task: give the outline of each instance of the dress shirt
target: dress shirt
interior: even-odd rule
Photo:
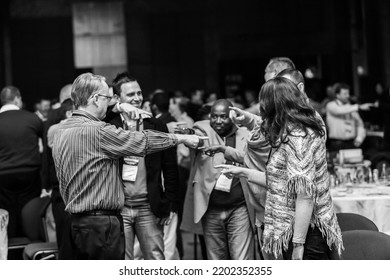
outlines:
[[[17,106],[13,104],[5,104],[7,105],[3,105],[0,109],[0,113],[13,110],[19,110],[21,109]]]
[[[119,171],[119,158],[134,155],[143,157],[147,154],[160,151],[176,145],[178,140],[175,135],[153,131],[133,132],[127,131],[101,121],[85,111],[76,110],[70,118],[64,122],[55,135],[53,145],[53,156],[60,185],[60,191],[66,205],[65,210],[71,213],[79,213],[92,210],[120,210],[124,204],[124,197],[123,186]]]
[[[358,110],[358,105],[342,104],[339,100],[335,100],[328,103],[326,107],[326,120],[328,128],[328,136],[330,139],[341,140],[350,140],[357,139],[361,142],[363,141],[366,135],[363,122],[359,115]]]

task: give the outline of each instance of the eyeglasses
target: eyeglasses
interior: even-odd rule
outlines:
[[[112,101],[110,100],[114,97],[112,96],[111,96],[100,94],[96,94],[96,96],[99,96],[104,97],[108,99],[108,101]]]

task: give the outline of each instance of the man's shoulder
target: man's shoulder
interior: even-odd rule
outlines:
[[[7,111],[0,114],[0,117],[6,119],[14,120],[16,121],[20,119],[24,119],[24,121],[29,120],[29,121],[33,121],[38,123],[42,123],[42,122],[37,115],[29,111],[25,110],[13,110],[11,111]]]

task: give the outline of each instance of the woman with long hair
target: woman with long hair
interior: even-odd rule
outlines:
[[[328,185],[328,179],[325,142],[326,137],[324,124],[320,117],[307,101],[307,96],[300,91],[294,82],[282,77],[277,77],[263,85],[259,95],[261,120],[259,120],[259,130],[252,136],[265,137],[272,148],[268,160],[266,168],[266,177],[262,171],[242,167],[222,165],[216,167],[225,168],[222,172],[229,176],[235,176],[244,177],[261,187],[268,188],[265,206],[264,223],[265,227],[262,239],[263,252],[272,253],[276,258],[293,259],[322,259],[337,258],[343,248],[340,229],[334,212]],[[252,142],[256,139],[250,139],[247,146],[253,148]],[[248,115],[243,119],[253,119]]]
[[[293,82],[283,77],[276,77],[263,85],[259,94],[260,106],[260,114],[263,120],[261,130],[272,147],[266,169],[267,187],[268,188],[266,201],[264,239],[264,250],[278,256],[283,253],[284,259],[329,259],[332,251],[340,255],[343,248],[341,233],[334,210],[328,184],[329,178],[327,169],[325,144],[326,140],[324,128],[315,111],[307,101]]]

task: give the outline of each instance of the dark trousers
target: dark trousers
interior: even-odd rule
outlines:
[[[56,233],[57,243],[59,251],[59,259],[64,260],[72,259],[71,248],[71,243],[70,224],[71,222],[69,213],[65,211],[65,205],[57,187],[52,189],[51,199],[53,216],[55,221],[56,227]]]
[[[104,260],[125,260],[125,241],[123,227],[123,221],[120,215],[115,216],[107,215],[92,216],[88,215],[71,215],[71,227],[72,249],[72,253],[73,259],[79,260],[83,259]]]
[[[38,168],[34,171],[13,173],[0,175],[0,208],[8,211],[9,212],[8,237],[20,237],[24,236],[21,220],[21,211],[25,204],[34,198],[39,196],[41,191],[40,180],[40,172]]]
[[[176,232],[177,237],[176,246],[178,250],[180,259],[183,259],[184,253],[184,249],[182,236],[181,232],[180,227],[182,220],[184,204],[189,174],[189,170],[186,168],[180,166],[178,167],[179,183],[179,197],[178,218],[178,223],[177,227]]]
[[[320,231],[316,226],[313,229],[310,225],[309,227],[304,246],[303,260],[329,260],[331,255],[330,250],[325,239]],[[283,252],[283,256],[285,260],[292,260],[293,245],[291,239],[288,250]]]

